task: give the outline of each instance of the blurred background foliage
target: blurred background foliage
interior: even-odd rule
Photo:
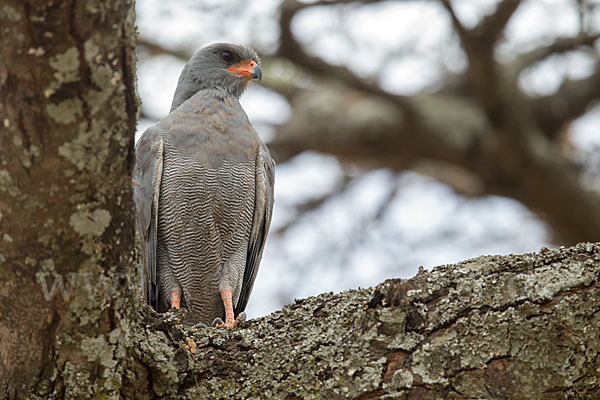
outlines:
[[[413,276],[420,265],[427,268],[484,254],[534,251],[542,247],[600,240],[600,40],[600,0],[406,0],[402,1],[352,0],[258,0],[137,0],[139,43],[138,83],[142,106],[138,135],[168,112],[178,76],[187,59],[199,48],[218,40],[251,44],[261,56],[265,79],[245,92],[241,102],[278,163],[276,175],[276,203],[270,237],[248,309],[251,318],[270,312],[297,297],[376,284],[387,278]]]

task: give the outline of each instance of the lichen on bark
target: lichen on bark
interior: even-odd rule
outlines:
[[[119,338],[127,350],[123,358],[115,358],[130,374],[125,377],[121,388],[111,394],[142,399],[163,396],[182,399],[211,398],[319,399],[326,398],[448,398],[453,399],[486,398],[526,399],[589,398],[600,395],[598,378],[600,343],[598,310],[600,306],[600,245],[582,244],[571,248],[544,250],[537,254],[481,257],[454,265],[441,266],[407,280],[389,280],[374,288],[353,290],[337,294],[328,293],[295,302],[268,316],[246,322],[241,328],[232,330],[179,328],[177,314],[157,314],[138,302],[140,320],[127,325],[127,340]]]
[[[0,398],[83,398],[113,389],[123,374],[122,369],[105,370],[101,378],[88,372],[97,362],[103,369],[113,365],[122,348],[112,343],[110,334],[120,320],[116,307],[123,306],[119,297],[135,295],[126,278],[134,263],[133,205],[130,174],[137,107],[134,61],[134,5],[132,0],[82,1],[9,0],[0,7],[1,58],[12,62],[0,64],[0,109],[3,113],[0,128],[0,207],[2,230],[0,241],[0,346],[4,352],[0,360]],[[81,344],[101,343],[103,337],[107,348],[115,351],[109,362],[108,349],[98,358],[88,357],[90,348]]]

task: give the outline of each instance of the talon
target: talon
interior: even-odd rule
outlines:
[[[230,329],[235,327],[237,323],[237,320],[235,320],[231,322],[220,323],[222,324],[218,324],[214,327],[221,328],[230,328]]]
[[[223,325],[224,325],[223,321],[222,319],[217,317],[213,321],[211,325],[214,327],[219,327]]]
[[[192,326],[192,329],[203,329],[207,328],[207,325],[203,323],[199,322],[201,323],[198,323]]]
[[[244,312],[243,312],[239,314],[238,315],[235,320],[236,321],[236,325],[244,323],[247,319],[247,314]]]

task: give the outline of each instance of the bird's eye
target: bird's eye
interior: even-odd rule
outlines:
[[[224,51],[219,54],[224,61],[229,63],[233,61],[233,56],[231,52],[227,51]]]

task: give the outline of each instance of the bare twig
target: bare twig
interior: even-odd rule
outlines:
[[[520,4],[520,0],[503,0],[498,4],[496,9],[493,13],[482,20],[475,29],[476,35],[485,38],[492,43],[497,41],[501,36],[506,25]]]
[[[157,43],[142,37],[137,38],[137,46],[143,47],[152,55],[169,55],[180,59],[187,62],[194,53],[184,50],[178,50],[170,48],[165,47]]]
[[[442,4],[448,12],[452,20],[453,25],[459,36],[464,46],[473,41],[472,32],[467,29],[461,22],[455,12],[449,0],[440,0]]]
[[[600,65],[597,65],[595,73],[586,78],[578,80],[566,80],[556,92],[551,95],[547,96],[531,99],[531,105],[538,124],[547,136],[557,140],[560,134],[560,128],[566,123],[577,118],[586,112],[592,104],[600,99]]]
[[[520,72],[525,68],[535,63],[543,60],[552,55],[575,50],[581,47],[588,47],[593,46],[596,41],[600,38],[600,34],[597,33],[592,35],[583,35],[572,37],[565,37],[557,38],[553,43],[546,46],[540,46],[529,52],[521,54],[514,63],[513,67],[516,72]]]
[[[302,3],[296,0],[285,0],[281,7],[280,22],[281,33],[279,48],[277,54],[288,59],[312,72],[322,76],[340,81],[348,86],[361,91],[379,96],[395,104],[411,114],[414,110],[407,97],[394,95],[380,88],[376,83],[367,81],[356,76],[352,71],[345,67],[331,65],[319,58],[306,53],[298,41],[296,40],[291,31],[291,23],[293,18],[299,11],[312,6],[338,4],[353,2],[352,0],[347,0],[319,1],[315,3]]]
[[[342,194],[353,180],[349,175],[345,175],[341,181],[340,181],[329,191],[320,196],[308,200],[295,206],[296,215],[275,231],[274,234],[279,235],[283,235],[291,227],[296,225],[299,220],[309,213],[318,209],[326,202]]]

